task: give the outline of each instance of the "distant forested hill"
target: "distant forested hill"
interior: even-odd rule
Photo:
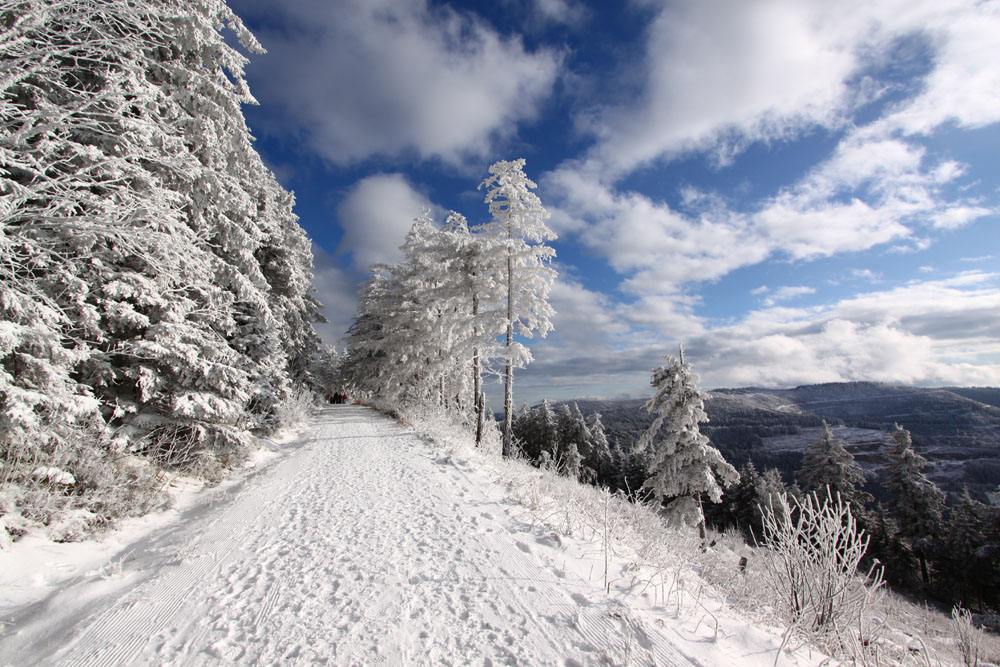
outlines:
[[[710,419],[704,430],[727,459],[738,467],[749,459],[760,469],[777,467],[789,481],[800,465],[802,448],[818,437],[823,419],[834,426],[835,434],[847,442],[849,450],[869,474],[872,490],[877,491],[877,479],[885,460],[884,447],[896,422],[911,431],[915,448],[930,461],[929,476],[945,490],[959,494],[964,485],[980,497],[1000,486],[1000,388],[922,388],[860,382],[810,385],[784,390],[757,388],[723,389],[712,391],[705,407]],[[600,411],[611,447],[629,448],[653,420],[643,409],[644,399],[609,401],[577,400],[583,414]]]

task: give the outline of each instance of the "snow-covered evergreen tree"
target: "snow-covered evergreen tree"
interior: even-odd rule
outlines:
[[[724,488],[738,481],[739,474],[700,431],[699,424],[709,421],[704,409],[705,396],[698,387],[699,378],[683,360],[683,347],[677,359],[668,355],[666,365],[654,369],[650,383],[655,389],[654,395],[644,406],[647,411],[657,415],[648,430],[641,436],[638,445],[639,450],[651,450],[648,466],[649,476],[643,485],[660,501],[673,498],[672,511],[685,521],[696,521],[704,537],[704,518],[701,508],[701,499],[704,494],[713,503],[720,502]]]
[[[244,58],[219,33],[226,25],[251,53],[262,49],[222,0],[93,3],[28,0],[4,5],[0,52],[0,250],[5,258],[0,275],[0,388],[4,428],[0,444],[9,451],[35,447],[34,455],[54,456],[56,447],[100,443],[111,461],[139,451],[168,464],[187,464],[207,452],[238,458],[245,428],[273,425],[274,406],[292,390],[293,376],[316,342],[310,327],[319,306],[311,296],[311,250],[291,210],[292,201],[254,151],[239,105],[253,102],[243,77]],[[85,428],[89,436],[64,438],[65,431]]]
[[[342,367],[341,373],[349,393],[363,397],[378,395],[387,388],[385,378],[389,364],[389,352],[392,345],[391,333],[385,324],[398,298],[398,290],[388,266],[373,264],[371,278],[363,284],[359,292],[358,307],[354,320],[348,330],[346,340],[348,348]]]
[[[1000,511],[974,499],[966,487],[956,503],[951,507],[947,522],[948,532],[941,549],[939,560],[943,567],[936,578],[940,586],[939,590],[956,602],[994,606],[1000,602]]]
[[[853,506],[856,517],[862,516],[865,503],[871,500],[871,496],[862,490],[865,480],[864,472],[845,447],[846,443],[835,437],[829,425],[824,421],[822,425],[823,432],[820,438],[804,448],[802,465],[796,476],[797,481],[808,491],[827,493],[831,496],[838,494]]]
[[[343,393],[344,389],[343,373],[343,366],[346,360],[346,353],[339,351],[333,346],[325,346],[320,352],[313,357],[310,370],[310,382],[316,392],[324,397],[331,396],[335,393]]]
[[[530,351],[516,340],[515,336],[532,337],[535,332],[544,337],[552,327],[551,318],[554,312],[547,299],[556,272],[548,265],[555,253],[545,242],[556,239],[556,234],[544,224],[549,214],[533,190],[538,186],[524,174],[524,158],[512,161],[499,161],[489,167],[490,176],[479,186],[486,191],[485,199],[493,220],[477,228],[491,239],[495,250],[504,262],[496,281],[499,286],[505,314],[505,333],[503,354],[505,395],[504,404],[503,456],[511,456],[511,425],[513,414],[513,370],[530,362]]]
[[[547,455],[550,460],[555,460],[559,447],[559,434],[558,417],[546,398],[542,402],[534,412],[534,431],[536,438],[536,443],[533,449],[532,458],[539,460],[543,455]]]
[[[580,478],[582,459],[581,446],[590,435],[580,430],[580,426],[586,427],[581,415],[579,422],[569,406],[563,402],[558,408],[556,412],[557,430],[557,449],[555,453],[555,459],[564,474],[575,479]]]
[[[608,472],[611,456],[610,448],[600,412],[593,412],[588,420],[587,427],[590,438],[588,445],[588,454],[583,463],[595,473],[595,478],[601,483],[605,483],[604,480]]]
[[[888,477],[882,486],[892,494],[888,507],[898,522],[901,536],[910,541],[911,547],[920,564],[921,576],[925,584],[929,582],[927,560],[934,538],[940,535],[943,524],[943,514],[945,506],[945,496],[935,484],[924,475],[923,470],[927,463],[925,459],[913,450],[910,433],[897,424],[892,435],[894,445],[889,451],[890,462],[887,468]]]
[[[451,354],[458,360],[471,358],[472,387],[470,404],[475,414],[477,445],[482,439],[485,415],[485,398],[482,386],[483,369],[497,353],[498,347],[494,333],[500,329],[500,309],[491,306],[490,301],[494,297],[495,257],[489,250],[490,239],[482,235],[470,233],[465,216],[451,210],[445,221],[442,250],[438,255],[438,260],[447,272],[442,291],[442,298],[447,300],[445,323],[451,343]]]

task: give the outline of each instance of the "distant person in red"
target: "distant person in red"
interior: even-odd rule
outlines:
[[[341,402],[345,404],[348,402],[347,396],[348,395],[344,394],[339,398],[341,398]]]

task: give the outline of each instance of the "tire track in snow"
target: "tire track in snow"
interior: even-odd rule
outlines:
[[[658,632],[598,598],[599,588],[570,578],[540,557],[531,532],[505,511],[502,489],[442,459],[408,430],[366,408],[345,406],[318,411],[306,443],[262,475],[249,480],[178,548],[183,557],[83,619],[51,661],[69,665],[161,664],[166,665],[249,664],[416,665],[521,664],[544,665],[639,664],[690,665]]]

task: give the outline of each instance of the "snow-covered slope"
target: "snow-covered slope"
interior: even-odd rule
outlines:
[[[772,664],[779,640],[745,626],[736,640],[717,643],[639,608],[607,595],[600,580],[587,581],[580,563],[568,563],[581,549],[531,525],[488,473],[439,453],[407,429],[365,407],[339,406],[319,410],[303,437],[289,444],[282,457],[188,510],[184,518],[130,545],[106,567],[69,579],[42,600],[1,608],[0,664],[132,665],[262,664],[411,665]],[[0,555],[0,579],[18,557],[18,547]]]

